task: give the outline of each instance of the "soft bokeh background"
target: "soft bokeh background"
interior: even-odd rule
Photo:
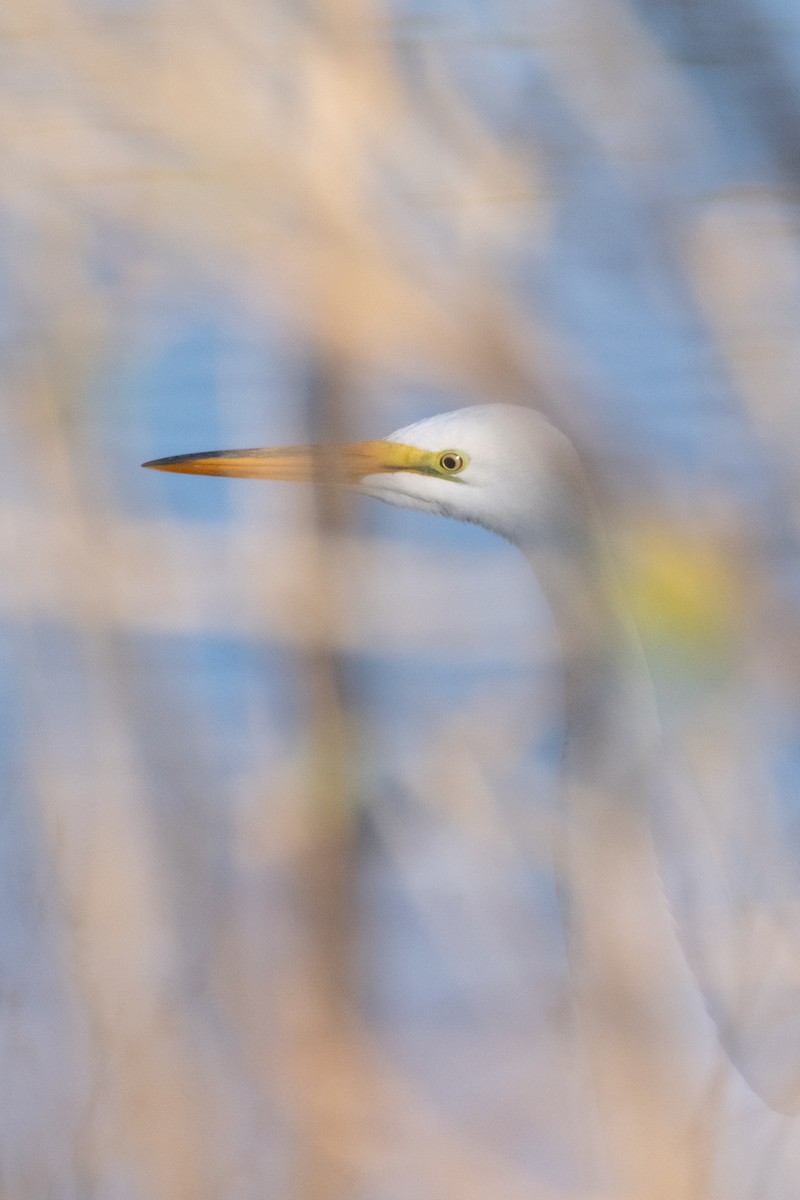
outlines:
[[[599,1103],[571,981],[552,846],[560,748],[558,651],[551,618],[525,563],[512,548],[476,529],[296,488],[143,473],[142,459],[205,448],[379,435],[439,410],[496,399],[537,406],[572,436],[588,467],[659,695],[664,734],[662,775],[691,819],[674,854],[690,871],[720,868],[729,908],[697,898],[697,940],[737,921],[742,954],[723,966],[740,990],[746,1045],[783,1097],[798,1099],[800,1044],[792,987],[798,985],[798,643],[800,10],[792,0],[440,0],[308,0],[7,0],[0,15],[0,337],[2,352],[0,822],[0,1192],[14,1200],[239,1200],[267,1196],[341,1200],[797,1196],[800,1138],[791,1119],[770,1111],[733,1069],[670,931],[653,933],[669,994],[661,1055],[676,1066],[668,1090],[634,1069],[646,1030],[634,1029],[618,1086]]]

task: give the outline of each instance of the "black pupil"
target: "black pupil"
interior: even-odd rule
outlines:
[[[457,465],[457,459],[452,455],[445,455],[442,461],[445,468],[450,470],[454,469]]]

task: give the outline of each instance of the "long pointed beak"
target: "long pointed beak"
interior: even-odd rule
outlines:
[[[435,455],[411,446],[385,441],[371,441],[324,446],[300,446],[231,450],[179,455],[145,462],[143,467],[172,472],[302,482],[356,484],[368,475],[406,471],[427,472]]]

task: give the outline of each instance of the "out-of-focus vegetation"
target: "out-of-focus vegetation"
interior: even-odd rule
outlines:
[[[184,1200],[284,1196],[307,1200],[575,1197],[776,1200],[797,1194],[799,1134],[743,1084],[741,1063],[792,1107],[800,1094],[794,988],[798,980],[798,431],[800,16],[777,0],[536,0],[526,3],[193,0],[7,0],[0,15],[0,340],[2,363],[0,803],[0,1193],[14,1200]],[[657,1023],[601,1045],[563,920],[571,899],[559,872],[560,670],[551,620],[523,561],[489,535],[288,488],[157,477],[138,470],[141,459],[215,446],[379,435],[435,411],[493,399],[535,405],[572,436],[585,460],[659,700],[665,741],[654,769],[670,798],[662,872],[682,874],[682,934],[709,965],[710,992],[703,998],[666,914],[649,947],[621,940],[615,951],[664,989]],[[736,1023],[720,1022],[714,988],[738,997]]]

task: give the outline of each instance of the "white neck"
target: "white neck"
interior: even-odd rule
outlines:
[[[637,634],[620,595],[610,557],[588,492],[570,495],[570,513],[546,544],[520,545],[548,601],[558,631],[563,667],[563,692],[566,736],[564,758],[565,782],[615,789],[649,760],[658,741],[659,733],[651,682]]]

